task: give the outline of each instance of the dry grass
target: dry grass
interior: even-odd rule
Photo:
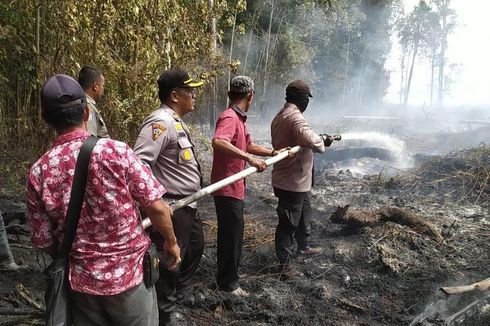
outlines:
[[[410,174],[399,177],[398,180],[404,185],[402,189],[406,192],[412,192],[416,190],[435,190],[459,202],[468,201],[475,203],[482,203],[489,202],[490,198],[490,188],[489,184],[490,174],[490,145],[482,145],[478,147],[449,153],[443,156],[439,156],[425,162]]]
[[[253,251],[265,245],[273,245],[274,239],[274,232],[275,228],[273,228],[269,225],[264,223],[263,217],[257,214],[256,216],[245,216],[244,241],[243,248]],[[211,221],[207,220],[203,221],[205,233],[206,245],[208,246],[212,246],[216,245],[217,231],[217,221],[215,220]]]

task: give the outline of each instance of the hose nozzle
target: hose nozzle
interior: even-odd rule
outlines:
[[[324,144],[327,148],[328,147],[334,142],[332,141],[339,141],[341,140],[341,136],[342,135],[338,134],[331,136],[327,134],[320,134],[324,142]]]

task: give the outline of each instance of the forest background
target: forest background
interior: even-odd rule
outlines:
[[[415,57],[425,56],[431,63],[431,104],[442,105],[445,89],[445,52],[448,34],[454,27],[455,15],[449,7],[450,0],[421,1],[411,12],[405,14],[401,0],[265,0],[232,1],[218,0],[97,0],[86,1],[64,0],[8,0],[0,2],[0,131],[0,185],[7,183],[22,188],[27,169],[48,147],[54,136],[41,119],[39,93],[42,83],[54,73],[63,73],[76,77],[82,65],[92,65],[101,69],[106,79],[105,95],[99,105],[112,137],[133,144],[140,124],[148,113],[158,107],[156,78],[167,68],[181,68],[189,70],[194,77],[203,79],[207,84],[200,92],[196,111],[188,118],[205,138],[214,125],[216,117],[226,106],[226,94],[230,78],[239,74],[249,75],[255,80],[257,92],[252,113],[269,118],[278,110],[276,103],[283,100],[285,87],[290,81],[300,78],[313,86],[315,100],[326,112],[350,107],[361,108],[381,104],[391,81],[385,64],[391,48],[392,35],[398,35],[402,51],[400,61],[402,76],[400,83],[400,105],[407,105]]]

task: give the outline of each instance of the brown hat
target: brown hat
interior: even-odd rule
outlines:
[[[306,94],[310,97],[312,97],[311,92],[309,87],[306,83],[299,79],[292,82],[287,86],[286,91],[286,96],[294,94]]]

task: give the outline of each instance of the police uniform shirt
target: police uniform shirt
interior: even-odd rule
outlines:
[[[110,138],[104,121],[96,105],[95,100],[86,94],[87,102],[89,106],[90,112],[89,119],[87,123],[87,130],[92,136],[104,138]]]
[[[163,106],[149,115],[143,123],[134,147],[135,152],[143,162],[149,165],[158,181],[167,189],[169,195],[190,195],[200,190],[201,186],[201,174],[199,164],[196,159],[194,153],[194,145],[191,140],[186,126],[177,113],[164,104]]]

